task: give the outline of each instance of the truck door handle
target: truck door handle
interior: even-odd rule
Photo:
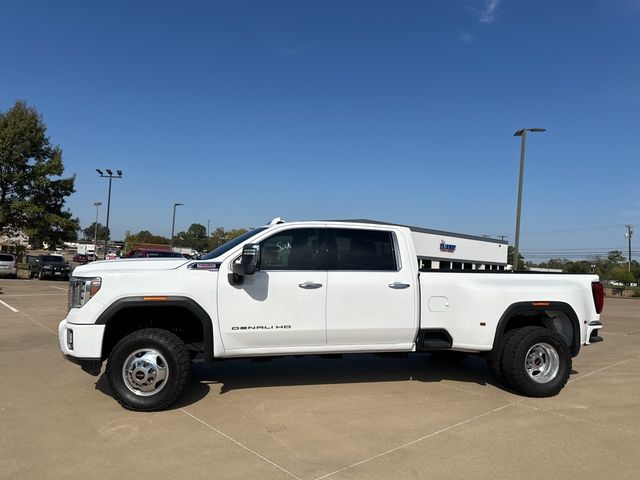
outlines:
[[[305,289],[317,289],[322,287],[322,283],[305,282],[300,284],[299,283],[299,287]]]
[[[405,289],[410,287],[410,284],[399,282],[395,282],[388,285],[388,286],[393,289]]]

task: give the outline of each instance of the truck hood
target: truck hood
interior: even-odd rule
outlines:
[[[177,268],[190,262],[190,260],[177,258],[155,258],[151,259],[126,259],[98,261],[76,267],[71,274],[74,276],[99,276],[104,273],[165,270],[172,270]]]

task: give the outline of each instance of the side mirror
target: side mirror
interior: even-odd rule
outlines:
[[[233,265],[233,273],[240,275],[252,275],[259,270],[260,254],[260,246],[257,244],[248,244],[244,246],[241,258],[240,263]]]
[[[253,275],[258,269],[260,257],[260,246],[256,244],[248,244],[244,246],[241,258],[239,263],[232,263],[232,273],[229,274],[229,281],[231,285],[241,285],[243,282],[244,275]]]

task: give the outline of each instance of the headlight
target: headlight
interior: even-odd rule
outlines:
[[[44,268],[42,269],[49,270],[53,267],[50,265],[46,265],[42,267]]]
[[[85,277],[71,277],[69,284],[69,300],[68,305],[69,309],[74,308],[79,308],[86,304],[101,288],[101,277],[95,277],[89,278]]]

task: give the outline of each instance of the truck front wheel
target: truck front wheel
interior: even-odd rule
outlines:
[[[106,374],[111,391],[119,403],[126,409],[138,411],[153,411],[165,409],[175,401],[189,383],[191,372],[191,362],[189,352],[181,339],[169,331],[153,328],[147,328],[131,333],[120,340],[113,349],[107,363]]]
[[[564,386],[568,380],[572,366],[571,354],[565,341],[559,334],[552,330],[541,327],[524,327],[515,331],[505,342],[502,358],[502,373],[506,381],[515,389],[528,396],[535,397],[548,397],[556,395]]]

